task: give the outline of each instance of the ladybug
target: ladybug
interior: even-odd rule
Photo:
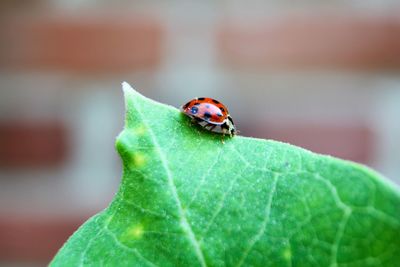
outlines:
[[[234,123],[228,112],[227,108],[220,102],[214,99],[210,98],[203,97],[199,97],[191,100],[185,104],[181,107],[181,111],[188,116],[192,118],[192,120],[200,125],[204,128],[212,132],[220,133],[224,135],[229,134],[232,138],[237,132]]]

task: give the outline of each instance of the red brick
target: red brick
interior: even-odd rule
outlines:
[[[377,16],[357,14],[341,15],[330,13],[328,14],[313,14],[273,18],[260,21],[230,21],[222,23],[219,29],[218,42],[220,60],[229,66],[250,67],[267,67],[271,68],[288,67],[343,67],[367,69],[374,68],[400,68],[400,16],[395,15]],[[400,10],[396,13],[400,14]]]
[[[66,128],[61,122],[53,121],[30,122],[18,121],[2,121],[0,124],[0,166],[8,168],[52,167],[63,162],[67,155],[67,132]]]
[[[340,158],[354,161],[366,164],[370,164],[373,158],[374,148],[374,135],[371,129],[366,125],[362,123],[352,125],[342,124],[329,124],[323,123],[319,124],[307,122],[297,123],[286,123],[274,121],[267,121],[265,122],[256,124],[251,127],[241,124],[241,131],[246,135],[255,136],[285,142],[305,148],[315,152],[335,156]]]
[[[67,239],[86,219],[80,218],[66,218],[60,219],[23,217],[19,216],[5,216],[0,217],[0,261],[4,262],[7,261],[13,262],[18,261],[24,262],[29,261],[36,261],[49,262]]]
[[[31,69],[36,70],[40,69],[79,72],[103,72],[112,73],[142,69],[154,68],[160,60],[162,33],[161,24],[152,18],[141,18],[134,15],[126,16],[110,15],[106,16],[89,14],[72,16],[62,15],[42,15],[31,17],[27,16],[9,17],[4,19],[3,28],[0,32],[2,45],[0,52],[0,66],[9,69]]]

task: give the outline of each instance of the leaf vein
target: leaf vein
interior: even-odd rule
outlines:
[[[310,175],[317,180],[318,180],[322,182],[327,186],[333,197],[337,205],[344,213],[342,219],[339,224],[337,232],[332,246],[330,262],[330,266],[332,267],[337,266],[337,253],[339,246],[340,241],[342,237],[349,218],[352,212],[352,208],[348,205],[342,201],[335,186],[332,184],[330,180],[323,177],[319,174]]]
[[[138,205],[133,202],[126,199],[124,199],[124,202],[133,207],[133,208],[138,210],[144,213],[145,213],[158,217],[166,218],[168,217],[164,214],[158,213],[154,211],[144,208]]]
[[[201,266],[207,266],[202,250],[187,219],[177,192],[177,190],[173,178],[172,173],[167,163],[167,159],[158,142],[153,131],[149,126],[145,118],[141,112],[138,103],[136,103],[136,109],[143,122],[147,127],[149,135],[155,147],[155,148],[159,155],[163,168],[165,169],[168,181],[168,185],[170,189],[177,206],[180,219],[181,226],[186,234],[195,251],[197,257]],[[130,87],[129,90],[133,90]],[[133,99],[137,99],[134,96]]]
[[[207,176],[210,174],[212,169],[219,163],[219,159],[223,151],[222,147],[219,151],[217,156],[215,160],[213,160],[213,162],[211,166],[208,169],[202,176],[200,180],[199,184],[194,191],[193,195],[187,206],[189,208],[193,202],[196,198],[199,190],[200,190],[203,185],[205,181]]]
[[[269,222],[271,209],[274,195],[275,195],[278,181],[278,175],[274,175],[273,177],[273,181],[271,191],[268,197],[268,198],[265,210],[265,217],[258,232],[257,233],[250,241],[250,243],[246,250],[244,252],[237,265],[235,266],[239,267],[242,266],[247,257],[253,248],[256,242],[259,241],[265,232],[268,222]]]
[[[114,241],[115,244],[122,249],[127,251],[132,252],[141,260],[147,264],[149,266],[153,267],[157,267],[157,265],[153,263],[140,254],[137,249],[129,247],[124,244],[120,242],[113,232],[108,229],[106,225],[105,225],[103,229]]]
[[[86,248],[82,251],[80,259],[80,263],[79,266],[84,266],[84,262],[86,257],[86,253],[87,253],[90,247],[96,238],[100,235],[101,231],[98,231],[93,237],[89,239],[86,245]],[[94,222],[96,225],[99,223],[97,222],[99,217],[98,216]]]
[[[226,198],[231,191],[236,181],[241,175],[244,171],[242,171],[235,177],[237,178],[232,179],[230,184],[228,188],[224,193],[222,196],[222,197],[218,204],[217,208],[213,214],[210,220],[202,234],[202,236],[199,241],[203,241],[209,229],[214,222],[215,220],[222,210],[224,206],[224,201],[225,203]]]

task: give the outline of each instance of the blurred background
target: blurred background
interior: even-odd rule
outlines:
[[[107,206],[117,189],[121,174],[121,164],[114,148],[115,138],[123,127],[124,105],[120,82],[126,80],[145,95],[177,107],[195,96],[209,96],[220,100],[228,106],[242,135],[285,141],[315,151],[359,162],[373,167],[399,185],[400,180],[400,3],[396,0],[358,0],[238,1],[155,1],[2,0],[0,6],[0,266],[43,266],[49,261],[70,234],[89,217]]]

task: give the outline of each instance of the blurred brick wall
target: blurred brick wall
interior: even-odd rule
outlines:
[[[218,39],[219,53],[223,62],[229,66],[258,68],[263,67],[275,68],[290,67],[302,68],[307,67],[357,69],[399,69],[400,63],[400,16],[396,14],[382,15],[355,13],[345,14],[332,13],[322,14],[305,14],[259,20],[229,21],[223,23],[218,32]]]
[[[60,165],[65,161],[67,154],[67,137],[68,133],[64,126],[61,122],[53,121],[40,122],[22,121],[0,121],[0,167],[5,168],[43,168]]]
[[[300,10],[278,3],[271,9],[268,2],[260,6],[237,1],[216,4],[210,2],[162,5],[158,2],[142,2],[134,4],[122,1],[111,8],[106,2],[99,2],[92,10],[67,1],[39,1],[35,4],[10,3],[2,11],[0,59],[0,233],[0,263],[46,263],[82,221],[107,205],[118,186],[121,168],[113,146],[114,138],[122,128],[123,102],[119,86],[122,79],[131,82],[138,90],[155,99],[177,106],[194,96],[207,95],[220,99],[228,105],[242,134],[292,143],[312,150],[371,165],[394,179],[400,179],[400,166],[395,159],[399,157],[400,142],[395,139],[400,133],[400,80],[397,73],[400,66],[400,19],[390,3],[363,12],[338,4],[337,9],[326,10],[323,6],[303,3]],[[262,14],[263,9],[276,13]]]
[[[134,16],[119,16],[83,14],[84,15],[43,14],[39,16],[30,16],[24,15],[6,18],[0,33],[3,40],[3,46],[0,66],[9,69],[57,70],[77,73],[94,72],[118,73],[140,69],[154,68],[160,60],[162,29],[160,23],[150,18]]]
[[[24,263],[44,263],[49,261],[63,244],[64,242],[85,220],[81,218],[61,217],[56,219],[52,218],[45,218],[41,217],[37,218],[10,215],[6,216],[2,215],[0,218],[0,234],[1,238],[0,247],[0,263],[9,263],[17,261]]]

